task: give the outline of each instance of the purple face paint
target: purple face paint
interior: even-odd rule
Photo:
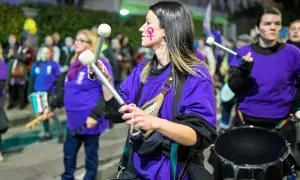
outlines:
[[[152,39],[154,36],[153,37],[154,29],[151,27],[150,26],[147,30],[147,33],[150,34],[146,37],[150,37],[149,38],[152,42]]]

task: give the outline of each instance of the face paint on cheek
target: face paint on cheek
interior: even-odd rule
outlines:
[[[152,27],[148,27],[147,32],[148,33],[147,37],[152,41],[153,36],[154,38],[153,32],[154,34],[154,29]]]

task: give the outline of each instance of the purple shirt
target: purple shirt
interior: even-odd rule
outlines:
[[[250,44],[242,47],[237,50],[237,53],[243,56],[250,52],[252,53],[253,61],[254,62],[250,77],[252,78],[248,91],[239,96],[239,103],[238,107],[240,111],[249,116],[255,117],[280,119],[288,116],[290,110],[296,93],[295,83],[300,80],[300,51],[295,47],[286,43],[284,48],[273,54],[264,55],[254,51]],[[231,61],[231,66],[237,67],[240,60],[236,57]]]
[[[179,114],[190,114],[192,113],[200,116],[214,126],[216,125],[216,110],[215,99],[211,77],[208,71],[205,67],[199,67],[199,69],[205,76],[199,74],[199,77],[189,76],[186,80],[181,99],[178,106],[178,110]],[[166,156],[162,155],[160,159],[150,159],[136,153],[134,156],[134,165],[138,175],[144,179],[157,179],[166,180],[170,179],[170,160]],[[133,103],[138,91],[141,80],[140,75],[144,66],[147,61],[143,61],[137,65],[137,66],[124,82],[120,85],[120,93],[126,103]],[[155,77],[148,77],[146,83],[143,88],[138,106],[140,107],[146,102],[152,99],[161,92],[162,88],[170,73],[171,67],[170,65],[163,73]],[[160,118],[166,119],[172,121],[172,107],[174,91],[173,85],[170,92],[166,95],[160,111]]]
[[[3,59],[0,59],[0,80],[5,81],[7,79],[8,73],[8,67],[5,63]],[[0,89],[0,96],[6,95],[5,94],[5,88],[1,89],[3,90]]]
[[[6,80],[8,75],[8,67],[5,63],[3,59],[0,59],[0,80]]]
[[[206,61],[206,58],[200,50],[201,49],[197,48],[195,50],[195,55],[198,59],[202,61]]]
[[[55,62],[51,60],[48,60],[46,61],[35,62],[32,66],[30,75],[35,78],[34,83],[34,90],[37,91],[43,91],[48,92],[51,88],[53,94],[55,91],[55,83],[56,79],[60,76],[60,66]]]
[[[65,90],[64,101],[67,117],[67,127],[72,131],[80,127],[86,122],[87,118],[91,113],[92,109],[96,107],[102,95],[102,85],[101,81],[95,78],[95,80],[88,80],[88,70],[87,66],[82,66],[78,72],[73,80],[69,81],[67,77],[66,77],[64,86]],[[95,127],[84,130],[78,134],[98,134],[104,132],[108,128],[109,124],[105,118],[102,117],[98,119],[98,123]],[[100,59],[104,64],[107,68],[111,76],[112,74],[112,69],[108,61],[104,59]]]

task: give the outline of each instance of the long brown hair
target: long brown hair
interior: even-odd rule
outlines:
[[[206,65],[195,56],[194,48],[193,44],[194,40],[194,27],[191,15],[188,9],[178,2],[172,2],[162,1],[150,6],[150,10],[158,17],[160,26],[162,28],[165,30],[165,40],[167,44],[168,49],[171,60],[172,71],[172,75],[174,79],[176,87],[177,89],[177,83],[181,75],[185,76],[189,75],[193,75],[198,76],[199,73],[205,75],[194,67],[201,65],[206,67]],[[148,75],[150,71],[154,61],[150,61],[145,67],[142,72],[141,77],[143,83],[145,83]]]

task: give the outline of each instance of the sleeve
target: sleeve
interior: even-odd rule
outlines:
[[[213,143],[216,136],[216,128],[215,130],[216,122],[216,110],[215,97],[213,89],[213,85],[208,73],[207,71],[206,77],[203,81],[198,78],[188,78],[185,85],[181,100],[179,106],[179,114],[181,115],[175,117],[173,121],[177,123],[186,125],[192,128],[196,131],[197,135],[197,141],[194,146],[198,149],[206,149],[209,145]]]
[[[147,62],[141,62],[132,72],[120,86],[120,95],[123,99],[126,104],[128,104],[133,103],[140,84],[140,74],[141,70],[146,63]],[[97,119],[101,116],[103,115],[108,119],[114,123],[120,123],[124,122],[121,118],[121,114],[117,110],[121,107],[115,99],[116,98],[112,98],[111,100],[104,102],[106,103],[100,102],[98,102],[98,106],[94,108],[90,116],[95,119]]]
[[[64,106],[64,81],[67,74],[68,73],[65,73],[63,74],[56,79],[56,92],[55,94],[48,97],[48,103],[51,109],[58,108],[60,108]]]
[[[101,116],[105,116],[105,112],[106,104],[104,98],[102,97],[101,99],[100,97],[96,107],[92,109],[91,114],[90,113],[89,117],[93,117],[91,118],[98,120],[96,119],[100,119]],[[99,61],[101,60],[107,69],[111,77],[113,77],[112,68],[108,61],[105,59],[100,59]],[[98,80],[100,84],[102,84],[100,80],[96,79]],[[112,99],[114,99],[113,97]]]
[[[250,74],[253,66],[253,62],[248,62],[235,56],[231,59],[230,66],[228,74],[228,84],[231,90],[236,94],[240,94],[246,91],[248,88]]]

